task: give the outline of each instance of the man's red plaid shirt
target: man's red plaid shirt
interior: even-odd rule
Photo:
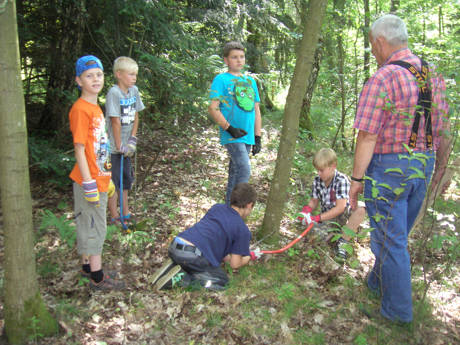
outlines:
[[[400,66],[387,64],[392,61],[402,60],[414,65],[420,72],[421,66],[420,59],[406,47],[393,53],[384,64],[366,83],[361,93],[354,124],[354,128],[378,135],[374,153],[379,154],[407,152],[402,143],[408,144],[418,98],[419,87],[415,78],[409,71]],[[432,93],[432,130],[434,151],[438,148],[440,140],[448,114],[448,107],[445,97],[445,83],[441,75],[436,72],[434,67],[430,65],[430,85]],[[425,120],[422,114],[418,132],[416,151],[426,151],[425,127]]]

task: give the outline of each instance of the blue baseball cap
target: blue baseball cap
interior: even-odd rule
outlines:
[[[95,68],[99,68],[103,71],[104,70],[101,61],[96,57],[92,55],[88,55],[79,58],[76,63],[76,76],[80,76],[83,72],[89,69]]]

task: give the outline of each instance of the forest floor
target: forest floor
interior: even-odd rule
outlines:
[[[38,332],[30,340],[30,344],[83,345],[122,344],[416,344],[460,344],[460,268],[458,258],[446,268],[447,253],[442,250],[430,258],[431,270],[425,272],[425,279],[434,279],[424,299],[424,278],[418,256],[413,260],[414,320],[412,327],[400,327],[384,321],[370,320],[359,311],[362,306],[378,308],[378,301],[368,293],[362,281],[373,263],[368,236],[354,241],[354,255],[343,264],[336,263],[333,246],[316,240],[309,234],[291,249],[283,254],[268,255],[235,273],[229,272],[231,283],[225,292],[213,292],[200,290],[190,291],[177,288],[160,292],[153,290],[150,278],[166,257],[168,244],[176,234],[199,220],[212,205],[223,200],[227,175],[227,154],[218,142],[216,127],[211,127],[190,137],[180,139],[161,130],[149,134],[144,133],[136,163],[136,189],[129,197],[138,224],[129,234],[114,226],[109,227],[103,257],[104,267],[119,270],[119,276],[127,283],[127,289],[121,292],[95,293],[89,290],[88,281],[79,275],[80,262],[71,238],[74,233],[71,188],[65,191],[54,189],[45,183],[32,183],[36,237],[37,268],[41,292],[48,306],[59,321],[60,334],[52,338],[40,339]],[[251,181],[257,188],[259,200],[248,222],[250,229],[255,232],[261,225],[275,160],[279,134],[275,129],[264,132],[262,153],[252,158],[252,174]],[[303,196],[290,194],[285,216],[281,223],[282,244],[294,239],[302,229],[295,225],[295,214],[301,206],[299,200],[305,200],[312,176],[298,176],[292,175],[292,192]],[[435,232],[458,226],[459,188],[453,185],[446,206],[452,213],[438,214]],[[0,236],[0,260],[3,261],[3,238]],[[0,307],[0,326],[3,326],[3,307]],[[411,243],[418,239],[415,231]],[[0,277],[3,283],[3,270]]]

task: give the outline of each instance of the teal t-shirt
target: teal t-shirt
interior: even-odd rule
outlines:
[[[220,102],[220,109],[223,115],[232,127],[244,129],[248,134],[236,140],[227,132],[220,128],[220,141],[222,145],[240,142],[251,145],[255,145],[254,136],[255,114],[254,106],[256,102],[260,102],[260,98],[255,80],[249,76],[235,76],[229,73],[224,73],[216,76],[213,81],[210,90],[210,100],[214,100],[218,99]]]

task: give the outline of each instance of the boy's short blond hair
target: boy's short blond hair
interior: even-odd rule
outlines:
[[[114,60],[113,71],[116,77],[116,72],[121,71],[134,72],[138,73],[138,65],[135,60],[129,57],[123,56],[121,56]]]
[[[329,148],[321,148],[315,155],[313,161],[313,165],[314,165],[316,169],[323,169],[327,167],[330,167],[334,165],[336,166],[337,164],[337,156],[334,150]]]

